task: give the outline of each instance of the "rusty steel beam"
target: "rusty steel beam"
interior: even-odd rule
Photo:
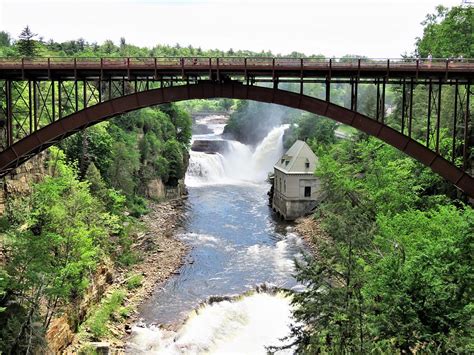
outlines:
[[[352,61],[343,60],[334,58],[328,59],[302,58],[248,58],[247,62],[240,58],[227,58],[215,58],[217,78],[221,75],[260,76],[281,77],[285,76],[298,78],[302,61],[306,77],[323,78],[354,77],[365,78],[384,77],[396,78],[413,77],[417,78],[470,79],[474,79],[474,60],[468,58],[458,61],[434,59],[431,63],[419,60],[401,59],[364,59],[356,58]],[[134,77],[145,76],[156,78],[166,76],[204,75],[211,79],[213,68],[212,58],[207,57],[191,58],[135,58],[131,57],[113,58],[63,58],[59,61],[53,58],[37,58],[33,61],[27,58],[0,58],[0,79],[17,80],[51,78],[60,79],[73,78],[77,80],[87,78],[127,77],[131,81]],[[196,59],[200,65],[187,65],[186,63],[194,61]]]
[[[441,103],[442,85],[442,81],[443,80],[439,79],[438,89],[437,98],[437,108],[436,129],[436,133],[435,150],[439,155],[439,150],[440,132],[441,126],[440,128],[441,112]]]
[[[455,86],[454,99],[454,108],[453,119],[452,140],[452,149],[451,162],[454,164],[456,156],[456,144],[457,124],[458,107],[458,103],[459,87],[457,82]]]
[[[432,79],[429,80],[428,91],[428,104],[427,121],[426,140],[426,144],[429,149],[430,142],[431,124],[432,99],[433,97]]]
[[[466,95],[464,117],[464,133],[463,156],[463,169],[466,171],[469,167],[469,139],[470,135],[469,128],[469,122],[471,122],[471,129],[474,129],[472,126],[472,120],[470,114],[470,98],[471,92],[470,83],[468,83],[466,87]]]
[[[89,107],[58,120],[42,128],[12,145],[0,153],[0,177],[5,175],[36,154],[64,138],[89,126],[118,115],[138,109],[164,103],[195,99],[227,98],[248,99],[261,102],[274,103],[292,108],[303,110],[330,118],[353,127],[375,137],[400,150],[432,169],[436,173],[452,183],[469,196],[474,198],[474,178],[448,161],[440,155],[411,138],[382,123],[364,115],[323,100],[283,90],[252,86],[247,86],[240,83],[221,83],[208,81],[197,84],[170,87],[138,92],[109,100]],[[470,114],[466,113],[466,122]]]

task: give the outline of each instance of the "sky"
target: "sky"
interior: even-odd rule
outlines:
[[[287,54],[293,51],[339,57],[347,54],[367,56],[373,58],[398,58],[405,53],[411,53],[414,49],[415,38],[422,35],[422,22],[427,14],[435,12],[435,7],[440,4],[448,7],[460,5],[462,0],[257,0],[16,0],[0,0],[0,30],[8,31],[15,39],[26,25],[46,40],[53,39],[58,42],[81,38],[89,42],[102,42],[108,38],[118,44],[120,37],[124,37],[128,43],[151,47],[157,44],[164,44],[200,47],[204,49],[247,49],[255,51],[270,50],[275,53]]]

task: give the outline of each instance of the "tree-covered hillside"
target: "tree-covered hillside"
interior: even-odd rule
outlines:
[[[308,286],[302,293],[293,293],[294,314],[298,322],[293,329],[293,338],[299,353],[308,354],[331,353],[343,354],[390,353],[447,353],[466,354],[474,352],[474,268],[473,251],[474,239],[474,211],[465,197],[460,195],[447,183],[428,169],[395,149],[365,135],[356,135],[350,140],[331,142],[311,141],[319,156],[319,165],[315,171],[322,184],[323,200],[314,217],[322,229],[322,233],[313,237],[319,256],[299,265],[298,279]],[[424,54],[432,50],[434,56],[454,57],[463,54],[472,56],[472,31],[466,36],[460,36],[468,20],[472,24],[472,8],[455,8],[438,10],[438,15],[429,15],[425,27],[424,35],[418,42],[417,52]],[[426,99],[426,91],[418,87],[413,99],[416,104]],[[427,136],[420,126],[414,129],[414,136],[420,140]],[[396,121],[400,101],[394,100],[395,109],[389,120]],[[440,147],[450,146],[450,135],[443,135]],[[454,96],[448,94],[441,99],[448,108]],[[416,116],[421,120],[427,113],[416,108]],[[453,113],[449,109],[442,114],[446,120]],[[444,123],[444,131],[449,131],[448,125]]]
[[[474,353],[474,259],[474,211],[466,197],[425,167],[393,148],[364,134],[356,134],[345,140],[335,140],[336,123],[314,115],[250,102],[224,100],[184,104],[170,104],[138,110],[96,125],[70,137],[48,151],[44,162],[47,175],[32,185],[30,194],[10,196],[6,203],[6,212],[0,219],[0,353],[45,353],[45,334],[53,318],[78,308],[100,265],[109,264],[126,270],[142,257],[136,251],[133,237],[139,228],[136,217],[146,213],[151,182],[161,181],[174,188],[185,175],[191,134],[190,111],[202,107],[211,111],[234,109],[226,132],[245,142],[256,144],[274,124],[289,123],[292,127],[286,138],[288,146],[296,139],[307,140],[320,158],[316,172],[323,190],[323,199],[314,217],[321,226],[323,236],[313,236],[319,254],[299,265],[297,278],[307,286],[304,291],[292,294],[296,321],[293,330],[295,345],[302,354]],[[119,42],[89,43],[82,39],[60,43],[42,38],[27,26],[17,38],[0,31],[0,56],[14,57],[61,56],[95,57],[112,56],[273,56],[268,52],[206,50],[190,47],[158,45],[152,48],[143,48],[127,43],[123,37]],[[440,8],[435,15],[428,15],[414,56],[453,57],[473,57],[473,7]],[[434,133],[426,130],[426,87],[419,85],[413,95],[413,138],[422,141]],[[442,101],[440,150],[445,156],[452,144],[453,91],[447,87],[441,94]],[[402,105],[400,88],[387,88],[387,123],[395,128],[400,124]],[[373,115],[375,108],[374,85],[360,86],[359,111]],[[110,316],[127,317],[127,310],[100,312],[97,323],[89,326],[99,335]],[[349,103],[348,88],[342,84],[334,84],[331,101],[346,107]],[[305,87],[305,94],[321,97],[325,94],[323,86],[316,84]],[[76,314],[71,321],[72,331],[77,331],[83,319]],[[123,296],[110,297],[119,306]],[[302,53],[291,53],[295,57],[303,57]],[[290,84],[286,89],[296,91]]]

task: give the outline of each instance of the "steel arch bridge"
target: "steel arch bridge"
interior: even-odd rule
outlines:
[[[419,60],[329,59],[299,58],[52,58],[20,59],[0,58],[0,177],[7,175],[24,162],[50,146],[73,134],[99,122],[130,111],[159,104],[193,99],[228,98],[244,99],[277,104],[310,112],[336,120],[380,139],[419,161],[453,184],[468,196],[474,199],[474,179],[472,172],[473,121],[471,111],[471,83],[474,77],[474,60],[433,60],[428,62]],[[358,110],[360,89],[363,85],[375,88],[376,111],[371,118]],[[452,96],[453,102],[448,119],[451,138],[450,151],[446,152],[440,147],[442,119],[446,121],[443,97],[445,91]],[[398,88],[401,98],[399,120],[389,120],[387,116],[386,91],[389,86]],[[423,119],[415,118],[413,98],[415,90],[422,86],[427,96]],[[331,101],[331,90],[337,85],[346,85],[351,92],[345,108]],[[305,85],[317,83],[324,88],[324,96],[319,98],[305,95]],[[420,123],[424,126],[423,135],[414,135],[414,125]],[[292,92],[278,88],[293,82]]]

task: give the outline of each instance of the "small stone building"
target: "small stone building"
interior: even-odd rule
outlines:
[[[319,201],[320,182],[314,175],[318,159],[312,150],[305,142],[298,140],[293,145],[279,160],[274,166],[274,179],[272,209],[286,220],[293,220],[309,213],[316,207]]]

